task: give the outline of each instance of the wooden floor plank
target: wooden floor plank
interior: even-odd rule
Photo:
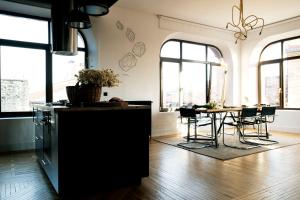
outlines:
[[[231,199],[238,200],[254,200],[265,199],[270,200],[293,199],[300,199],[300,160],[298,155],[300,151],[300,145],[295,145],[260,153],[225,161],[222,161],[178,148],[153,141],[150,141],[150,176],[143,179],[140,186],[127,187],[107,191],[97,194],[91,194],[79,199],[90,200],[104,199],[109,200],[155,200],[159,199],[182,200],[207,200],[214,199],[227,200]],[[36,158],[33,152],[25,152],[27,153],[0,154],[0,200],[53,200],[58,198],[46,177],[36,162]],[[289,136],[287,137],[300,137],[300,135]]]

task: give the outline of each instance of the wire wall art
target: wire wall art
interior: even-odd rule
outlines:
[[[146,44],[143,42],[142,41],[136,42],[135,41],[136,36],[134,32],[131,28],[126,28],[125,35],[128,41],[131,42],[135,42],[133,46],[123,57],[119,59],[119,67],[125,72],[127,72],[136,66],[138,59],[139,58],[140,58],[145,54],[146,50]],[[124,30],[124,26],[119,20],[116,22],[116,26],[119,31],[123,31]]]

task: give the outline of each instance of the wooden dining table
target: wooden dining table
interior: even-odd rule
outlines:
[[[223,113],[234,112],[240,112],[242,109],[242,107],[225,107],[223,108],[217,108],[213,109],[199,108],[196,109],[196,113],[202,114],[201,113],[212,115],[211,116],[211,125],[212,123],[211,134],[216,148],[218,148],[219,144],[218,143],[218,135],[221,129],[224,124],[225,119],[227,115],[226,113],[223,117],[221,117],[220,123],[218,129],[217,126],[217,114]]]

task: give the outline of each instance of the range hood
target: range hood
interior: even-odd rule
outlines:
[[[54,0],[52,4],[51,11],[51,31],[52,51],[53,53],[61,55],[77,55],[77,36],[78,32],[77,29],[71,28],[68,26],[67,21],[68,15],[70,11],[74,9],[74,4],[73,0],[66,0],[60,1]]]

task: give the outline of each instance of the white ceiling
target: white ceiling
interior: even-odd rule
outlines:
[[[221,28],[225,28],[227,22],[231,21],[231,9],[234,4],[239,6],[239,0],[118,0],[115,6],[136,10],[153,14],[162,15],[198,23]],[[264,19],[266,24],[268,24],[295,17],[300,15],[300,0],[244,0],[244,17],[253,14]]]

